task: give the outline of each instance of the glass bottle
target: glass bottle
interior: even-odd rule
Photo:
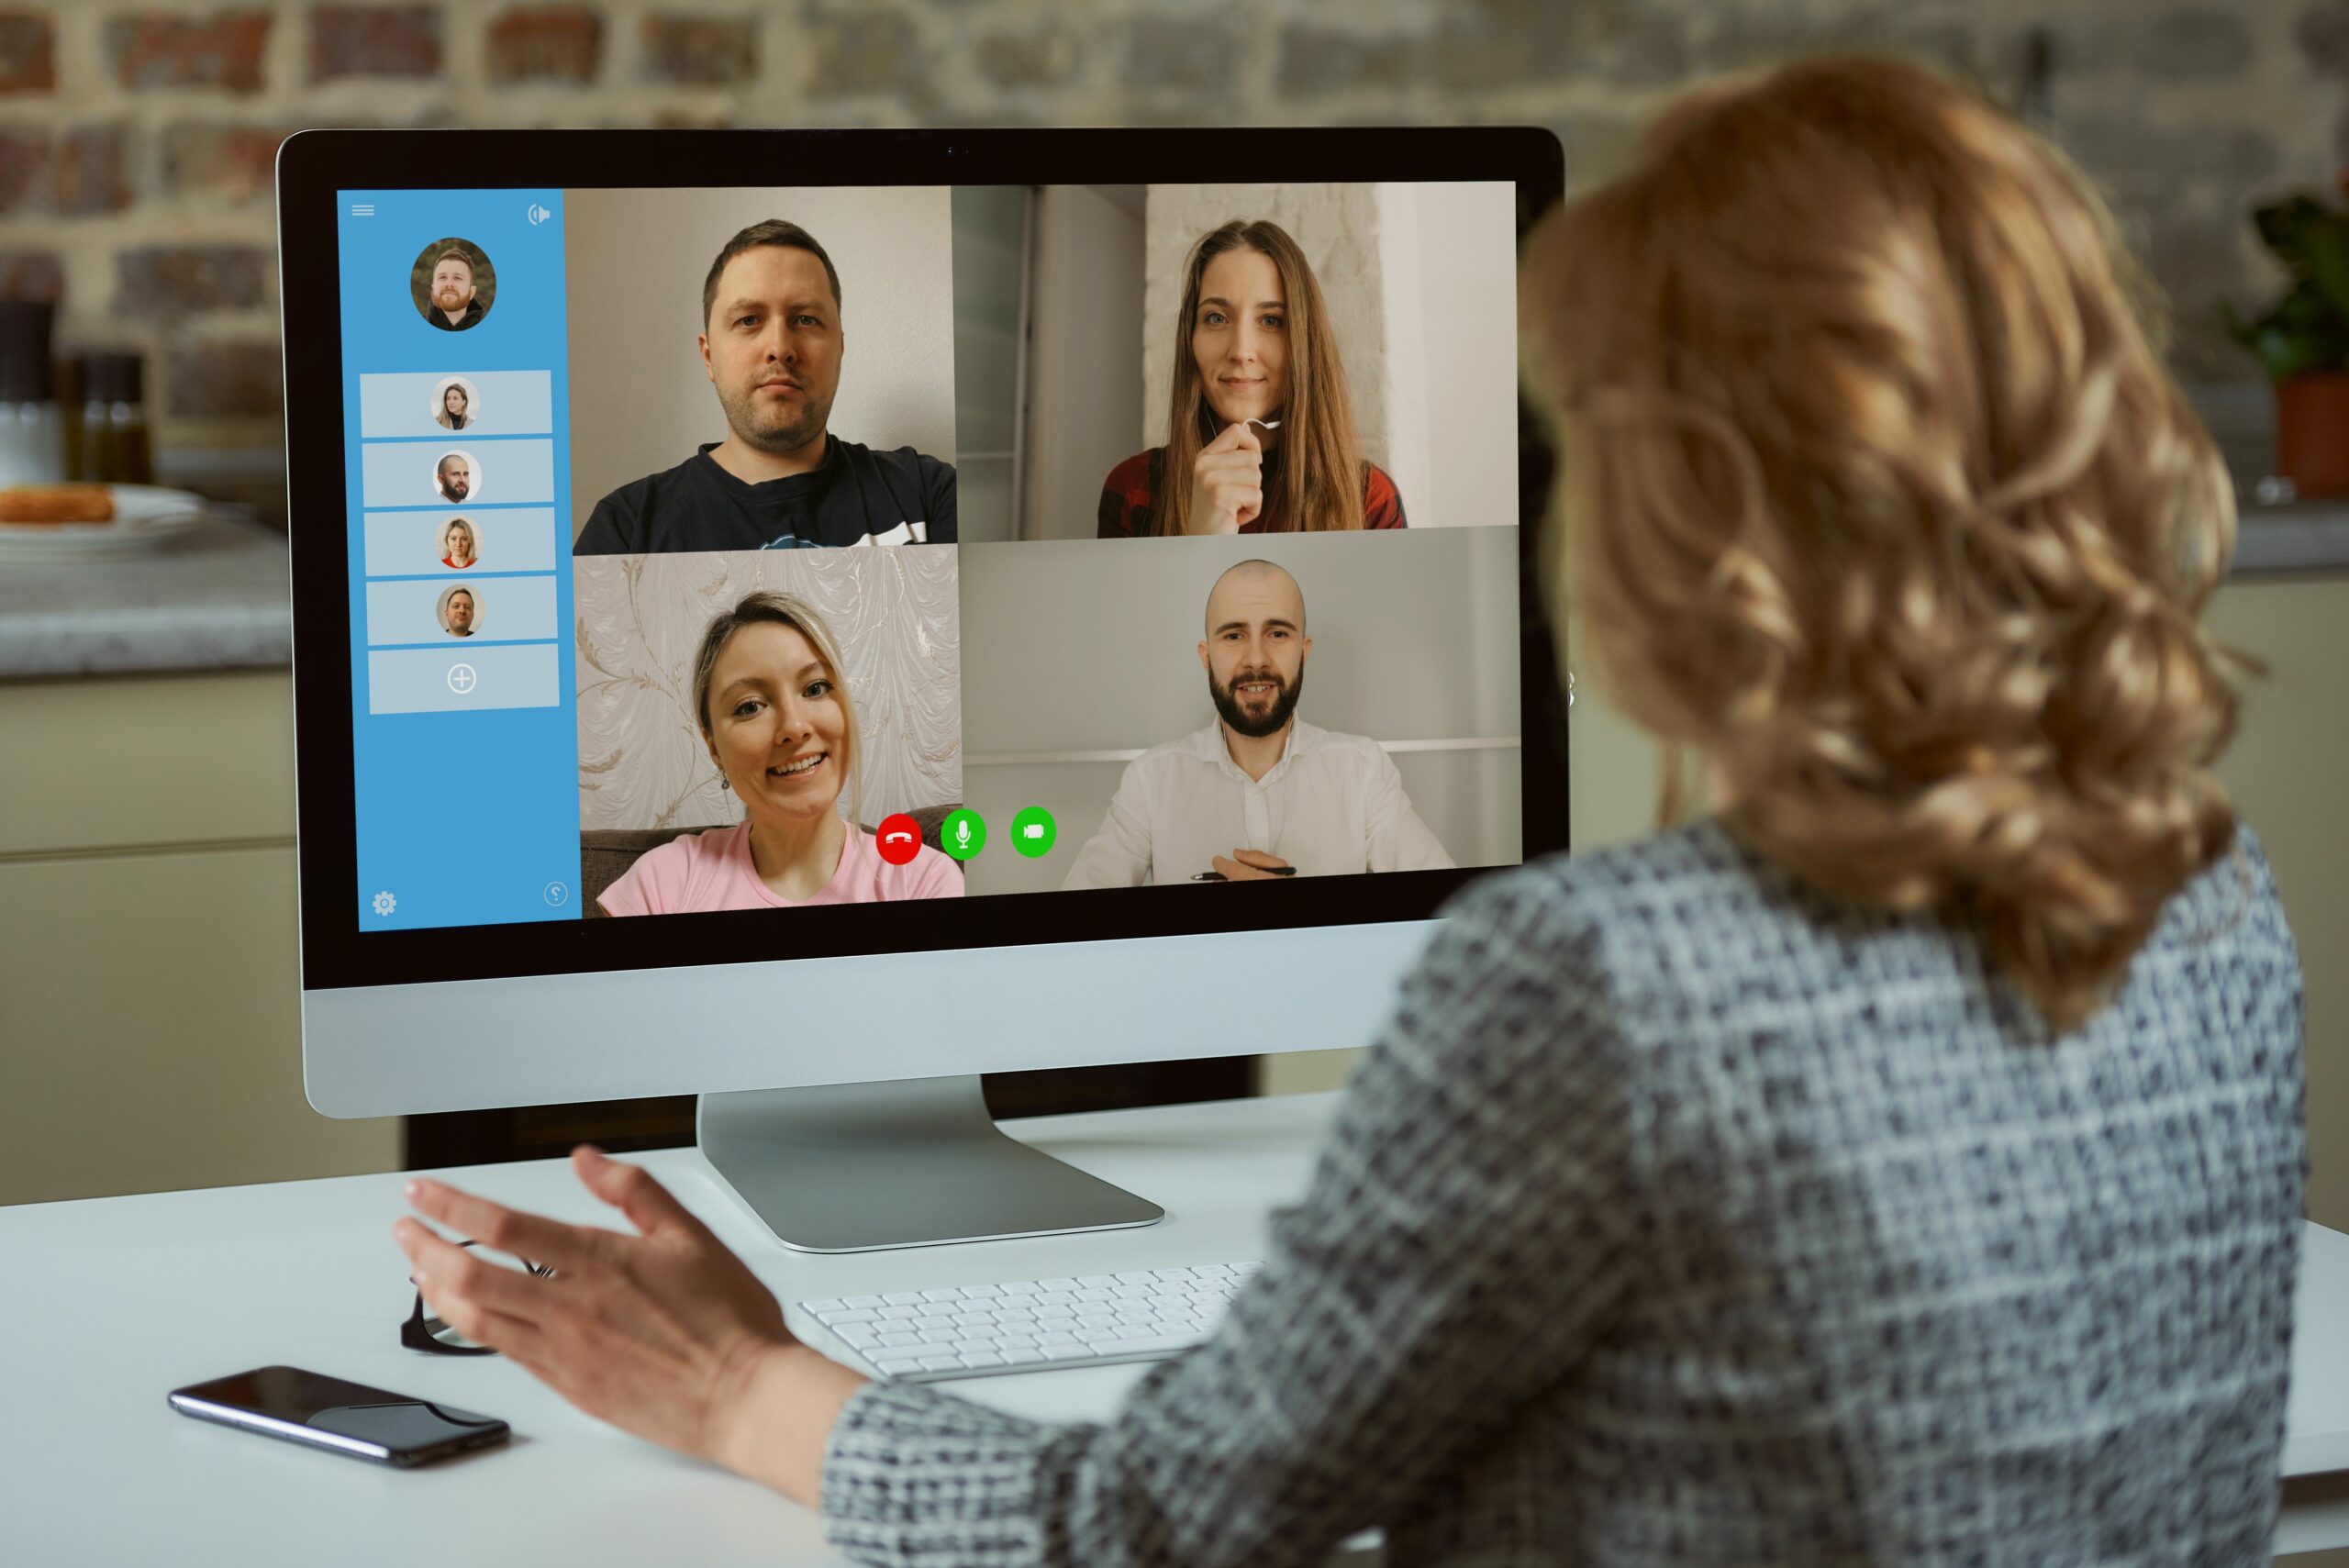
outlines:
[[[151,449],[143,401],[143,361],[135,352],[89,352],[81,360],[83,478],[95,483],[144,484],[152,484]]]
[[[56,359],[56,380],[55,392],[61,423],[64,478],[69,482],[85,481],[91,477],[85,467],[82,432],[83,393],[80,358],[66,354]]]
[[[46,303],[0,299],[0,485],[54,484],[65,479],[63,421],[55,393],[55,369],[50,351],[54,308]]]

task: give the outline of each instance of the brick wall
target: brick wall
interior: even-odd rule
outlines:
[[[2327,181],[2349,153],[2349,0],[1107,0],[1077,7],[1027,0],[712,0],[505,4],[493,0],[70,0],[0,3],[0,291],[59,298],[69,342],[129,344],[149,352],[161,438],[178,446],[263,447],[277,439],[278,385],[271,168],[280,138],[302,125],[636,126],[1533,121],[1557,128],[1579,169],[1618,161],[1643,112],[1681,83],[1709,72],[1832,46],[1887,47],[1923,54],[2011,94],[2030,28],[2054,36],[2054,128],[2119,201],[2155,273],[2177,298],[2179,362],[2200,380],[2251,375],[2215,323],[2217,300],[2253,301],[2271,282],[2241,215],[2251,196]]]

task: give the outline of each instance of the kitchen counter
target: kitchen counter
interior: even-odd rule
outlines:
[[[148,552],[95,561],[0,565],[0,679],[289,666],[292,657],[287,543],[284,536],[240,517],[215,515]]]
[[[2237,547],[2230,575],[2236,578],[2277,573],[2349,570],[2349,501],[2328,501],[2270,506],[2242,506]]]

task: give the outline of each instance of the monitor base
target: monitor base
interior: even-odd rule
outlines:
[[[1164,1209],[1012,1139],[997,1129],[986,1109],[977,1075],[710,1094],[697,1096],[697,1145],[714,1171],[786,1246],[801,1251],[832,1253],[1142,1226],[1163,1219]]]

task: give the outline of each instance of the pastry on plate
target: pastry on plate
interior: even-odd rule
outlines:
[[[108,485],[92,484],[55,484],[0,487],[0,523],[32,524],[89,524],[109,522],[115,516],[115,502]]]

